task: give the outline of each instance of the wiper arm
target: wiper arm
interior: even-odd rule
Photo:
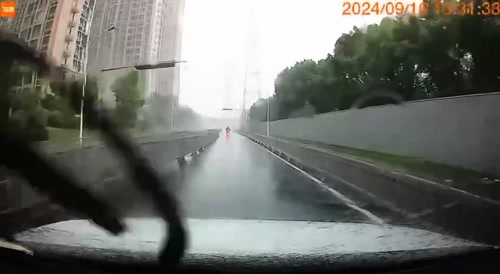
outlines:
[[[120,221],[115,211],[103,201],[97,198],[90,192],[79,185],[75,177],[66,173],[52,165],[26,142],[22,141],[5,132],[0,132],[0,148],[3,152],[0,157],[0,163],[14,170],[27,179],[30,185],[47,194],[54,202],[58,203],[64,207],[84,214],[100,226],[113,233],[117,234],[124,230],[124,226]],[[145,158],[141,156],[123,134],[118,131],[105,112],[99,113],[93,101],[87,99],[85,103],[89,108],[88,118],[95,123],[102,132],[106,142],[123,157],[134,179],[136,186],[145,193],[151,195],[155,206],[168,227],[168,239],[162,248],[159,258],[160,263],[166,267],[176,266],[183,255],[187,244],[187,237],[185,229],[178,211],[176,199],[167,190],[161,187],[161,180]],[[3,64],[11,65],[14,60],[18,60],[34,64],[43,72],[60,72],[43,57],[39,55],[23,42],[0,31],[0,47],[3,51]]]
[[[21,136],[11,134],[8,130],[3,116],[0,131],[0,164],[12,169],[27,179],[28,183],[34,188],[46,194],[55,202],[70,210],[84,214],[97,224],[112,233],[116,234],[124,230],[124,226],[120,222],[115,211],[80,185],[75,177],[50,163]],[[53,80],[59,81],[63,77],[58,73],[63,73],[36,51],[31,48],[14,34],[0,31],[0,47],[2,54],[0,65],[11,68],[15,61],[33,66],[38,69],[40,73],[49,73]],[[7,90],[1,95],[5,100]],[[1,235],[8,238],[12,235]],[[13,231],[5,231],[8,233]]]
[[[33,255],[33,251],[30,250],[23,246],[19,245],[15,243],[8,242],[1,239],[0,240],[0,249],[5,249],[17,251],[22,252],[29,255]]]
[[[66,172],[52,164],[28,143],[16,136],[8,134],[0,134],[0,146],[2,153],[0,153],[0,163],[24,177],[32,187],[48,195],[50,199],[68,209],[76,212],[83,213],[98,225],[116,235],[124,230],[124,226],[119,220],[116,212],[103,201],[77,183],[77,179],[71,174]]]
[[[98,111],[95,103],[91,100],[86,100],[85,103],[91,110],[87,117],[91,119],[91,123],[98,124],[100,129],[104,134],[104,138],[107,144],[119,153],[125,161],[129,171],[133,177],[135,185],[144,193],[151,195],[154,205],[163,219],[168,225],[167,232],[168,238],[161,251],[159,259],[161,264],[169,266],[177,264],[184,254],[187,243],[187,235],[177,206],[177,202],[173,195],[168,192],[167,189],[162,187],[162,183],[160,178],[148,162],[134,147],[132,142],[128,142],[126,136],[122,134],[111,121],[108,114],[102,110]]]

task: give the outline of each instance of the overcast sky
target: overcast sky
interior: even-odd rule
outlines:
[[[180,103],[192,107],[196,112],[213,117],[227,117],[227,113],[223,114],[221,107],[241,108],[244,84],[245,66],[247,55],[253,60],[249,65],[249,74],[255,77],[247,77],[248,93],[247,106],[257,98],[258,82],[257,72],[260,72],[260,89],[263,97],[268,97],[273,91],[274,79],[282,69],[304,59],[320,60],[333,51],[334,43],[342,33],[349,31],[354,26],[380,22],[381,16],[342,16],[342,1],[338,0],[186,0],[184,20],[182,58],[189,62],[182,68],[181,76]],[[253,44],[249,42],[249,37],[257,38]]]

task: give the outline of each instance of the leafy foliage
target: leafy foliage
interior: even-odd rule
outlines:
[[[312,60],[303,60],[290,67],[283,69],[275,81],[275,94],[271,99],[275,113],[270,120],[283,119],[298,115],[309,115],[310,111],[304,112],[304,108],[308,103],[318,113],[349,109],[360,98],[378,92],[392,92],[406,101],[431,98],[500,91],[500,55],[496,53],[500,47],[500,18],[492,16],[440,16],[431,12],[422,16],[405,15],[393,18],[386,17],[378,24],[369,25],[362,28],[355,27],[348,33],[342,34],[335,43],[333,52],[317,62]],[[266,118],[266,103],[257,102],[251,107],[250,118],[263,122]],[[391,97],[372,99],[368,105],[381,105],[395,102]],[[435,5],[434,0],[428,0],[428,5]],[[485,2],[475,0],[477,6]]]
[[[136,71],[132,71],[122,77],[116,79],[112,86],[112,90],[115,96],[116,106],[113,115],[114,119],[118,126],[125,128],[133,128],[136,124],[138,116],[138,110],[144,105],[143,94],[139,87],[139,73]]]
[[[172,111],[172,107],[176,107],[177,102],[175,96],[171,95],[164,95],[156,93],[151,96],[150,100],[150,120],[152,124],[156,127],[171,128]]]
[[[12,100],[12,87],[15,86],[16,82],[19,77],[19,75],[11,66],[0,66],[0,130],[7,130],[9,123],[10,109],[13,105]]]
[[[66,128],[78,128],[79,124],[79,117],[77,116],[81,111],[80,106],[82,97],[83,81],[81,80],[51,86],[51,92],[44,94],[37,90],[32,90],[29,88],[19,89],[22,76],[30,77],[33,72],[32,68],[22,67],[9,63],[3,64],[0,68],[0,130],[5,131],[10,130],[18,133],[20,137],[26,138],[30,141],[40,141],[48,139],[48,135],[47,126]],[[98,91],[96,79],[88,78],[86,85],[86,98],[90,100],[96,100]],[[85,127],[92,127],[88,121],[84,119]],[[84,114],[89,112],[88,108],[84,108]]]
[[[41,103],[41,105],[50,112],[48,119],[48,125],[52,127],[63,128],[73,128],[75,129],[79,127],[80,119],[77,115],[81,114],[81,101],[83,92],[84,82],[83,78],[75,81],[68,82],[63,85],[52,86],[52,93],[46,94]],[[87,76],[87,81],[85,84],[85,99],[96,102],[98,93],[98,88],[97,81],[93,78]],[[88,128],[94,128],[95,126],[89,120],[85,118],[89,112],[89,108],[84,103],[84,126]]]
[[[5,65],[0,68],[0,131],[9,131],[17,133],[19,137],[24,138],[29,141],[43,141],[48,139],[48,131],[46,130],[47,122],[47,112],[39,104],[40,97],[36,92],[29,90],[16,91],[13,89],[20,81],[23,72],[21,68],[16,66]]]

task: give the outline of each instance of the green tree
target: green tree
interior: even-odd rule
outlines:
[[[3,65],[0,69],[0,123],[0,131],[14,133],[28,141],[43,141],[48,139],[48,132],[46,128],[47,124],[47,114],[45,109],[40,106],[40,94],[34,91],[27,89],[17,91],[14,89],[20,82],[23,73],[29,74],[33,71],[16,66]]]
[[[11,108],[13,105],[12,99],[14,93],[13,93],[12,89],[16,84],[21,75],[13,67],[4,65],[0,67],[0,126],[0,130],[4,132],[8,130],[10,113],[11,113]]]
[[[150,101],[151,114],[151,118],[156,127],[171,128],[172,111],[172,107],[177,108],[177,101],[174,95],[163,95],[158,93],[151,96]]]
[[[355,27],[350,31],[341,35],[334,45],[334,51],[323,59],[316,62],[312,60],[304,60],[284,69],[277,77],[275,83],[275,95],[279,120],[298,115],[309,115],[312,111],[304,111],[306,105],[320,113],[358,107],[387,104],[401,101],[479,93],[500,91],[500,55],[496,54],[500,45],[500,20],[494,16],[441,16],[435,12],[436,0],[426,0],[430,13],[419,16],[405,15],[397,17],[385,18],[379,23],[361,27]],[[261,102],[256,102],[251,109],[251,119],[261,120],[266,116]],[[461,3],[470,3],[464,0],[447,0]],[[485,2],[474,0],[476,6]]]
[[[270,121],[279,120],[279,111],[278,106],[279,108],[278,101],[276,95],[272,96],[272,97],[264,99],[259,99],[250,109],[249,115],[251,120],[258,121],[267,121],[268,109],[268,100],[269,102],[269,117]]]
[[[84,82],[82,78],[74,81],[67,82],[61,85],[53,85],[51,88],[51,92],[44,97],[41,102],[42,106],[50,112],[49,114],[48,123],[50,127],[67,128],[79,128],[80,120],[78,116],[81,112],[81,101],[83,93]],[[97,103],[98,86],[95,78],[87,77],[87,81],[85,84],[85,97],[87,102],[90,101]],[[94,128],[95,126],[91,119],[85,119],[88,117],[90,111],[89,106],[84,104],[84,126],[87,128]]]
[[[137,71],[133,71],[117,79],[112,86],[112,90],[115,96],[115,100],[116,104],[113,115],[114,119],[118,126],[125,128],[133,128],[136,124],[138,116],[138,110],[144,105],[143,94],[139,87],[139,74]]]

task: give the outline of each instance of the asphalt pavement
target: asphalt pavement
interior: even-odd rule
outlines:
[[[223,134],[216,141],[196,157],[188,157],[185,166],[174,163],[166,163],[162,173],[165,179],[165,186],[171,189],[181,204],[185,216],[192,218],[225,218],[234,219],[326,221],[378,222],[370,213],[350,203],[349,199],[336,192],[322,186],[318,182],[292,167],[287,163],[245,137],[232,132],[230,136]],[[107,182],[104,194],[127,217],[149,217],[155,215],[147,199],[139,194],[131,185],[120,180]]]

